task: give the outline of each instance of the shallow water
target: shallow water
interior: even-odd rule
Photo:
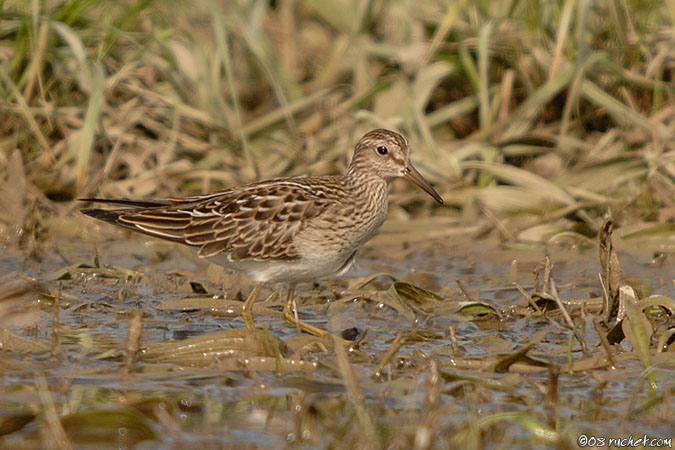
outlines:
[[[10,309],[2,322],[14,335],[45,347],[3,351],[2,418],[44,409],[44,400],[35,393],[36,376],[43,375],[64,420],[67,436],[83,446],[96,446],[84,429],[105,429],[111,446],[139,444],[139,448],[193,444],[201,447],[239,445],[275,447],[296,443],[319,448],[338,442],[359,442],[359,436],[346,432],[355,419],[354,403],[329,341],[296,337],[297,331],[280,318],[284,293],[273,286],[262,291],[259,303],[270,313],[256,314],[255,323],[290,346],[283,354],[289,360],[304,360],[305,366],[279,366],[279,355],[261,361],[257,355],[230,349],[231,341],[219,341],[221,354],[171,358],[179,343],[244,326],[237,307],[253,285],[242,276],[204,262],[186,249],[136,236],[93,243],[63,242],[44,252],[39,263],[9,249],[0,259],[0,275],[11,273],[34,277],[46,286],[17,300],[33,312],[17,327]],[[617,437],[633,433],[664,437],[673,430],[672,419],[658,420],[664,405],[634,418],[628,413],[649,399],[638,357],[621,360],[618,370],[597,369],[560,372],[556,399],[546,402],[552,379],[548,370],[528,361],[499,374],[489,368],[500,356],[517,350],[545,329],[545,337],[526,354],[545,364],[566,368],[570,356],[574,362],[586,358],[558,313],[539,315],[524,312],[528,303],[513,284],[514,280],[529,293],[534,287],[533,270],[548,254],[553,264],[553,277],[562,300],[582,300],[602,296],[597,251],[556,247],[511,251],[491,242],[438,242],[394,246],[370,246],[364,250],[358,267],[342,279],[298,286],[297,297],[300,319],[338,334],[351,328],[367,332],[349,358],[365,405],[385,439],[413,440],[422,425],[432,427],[443,447],[459,437],[469,422],[506,412],[523,414],[486,428],[481,436],[486,447],[497,448],[504,438],[516,447],[553,444],[536,436],[527,419],[543,429],[557,430],[560,442],[571,442],[584,430]],[[673,257],[654,263],[652,254],[620,253],[625,278],[638,280],[642,290],[675,298]],[[141,346],[147,349],[160,342],[177,341],[174,349],[151,357],[141,352],[132,375],[122,375],[130,314],[137,309],[143,310]],[[391,298],[394,277],[440,295],[440,300],[427,304],[401,306]],[[0,444],[39,447],[45,423],[38,417],[0,440]],[[603,356],[589,310],[587,314],[572,313],[592,355]],[[455,304],[468,301],[494,309],[498,315],[459,313]],[[660,363],[657,372],[661,390],[672,389],[673,367]],[[374,374],[398,335],[403,344],[375,378]],[[85,412],[112,411],[129,419],[121,425]],[[62,295],[56,320],[52,298],[38,295],[46,291]],[[201,307],[197,300],[215,298],[212,305],[234,300],[224,308]],[[430,360],[436,363],[442,377],[433,387]],[[358,286],[374,273],[386,273],[364,287]],[[262,301],[276,289],[281,295],[272,301]],[[93,268],[95,249],[103,269]],[[450,343],[451,328],[456,338],[456,348]],[[620,348],[631,349],[625,339]]]

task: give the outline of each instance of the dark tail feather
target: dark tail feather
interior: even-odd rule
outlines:
[[[170,234],[159,231],[154,231],[140,228],[134,224],[120,219],[121,216],[135,213],[133,209],[112,210],[94,209],[84,209],[79,211],[86,215],[115,225],[127,229],[149,236],[179,243],[185,244],[185,240],[181,235],[171,236]]]
[[[116,210],[90,209],[81,209],[80,212],[91,217],[107,222],[111,223],[128,228],[136,228],[119,220],[120,215],[122,215],[124,211]]]
[[[167,200],[143,200],[121,199],[88,198],[78,198],[78,201],[100,203],[104,203],[111,204],[128,206],[136,208],[150,208],[154,207],[167,206],[171,204],[171,202]],[[88,214],[84,211],[99,211],[101,210],[92,209],[90,210],[82,210],[83,213]]]

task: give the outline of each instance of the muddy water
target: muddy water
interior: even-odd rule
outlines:
[[[143,310],[141,347],[149,347],[164,342],[186,342],[223,331],[243,328],[239,305],[252,286],[244,277],[202,261],[185,248],[141,238],[126,237],[93,243],[63,242],[42,253],[39,263],[9,249],[0,258],[0,276],[31,276],[44,283],[37,291],[11,299],[34,312],[16,323],[17,309],[7,309],[1,325],[18,337],[45,347],[6,348],[2,355],[1,419],[44,410],[46,401],[35,393],[36,374],[43,374],[70,439],[87,447],[98,444],[84,429],[102,430],[113,447],[158,441],[169,447],[184,442],[210,446],[242,444],[273,448],[293,442],[322,447],[328,442],[360,442],[358,433],[351,434],[342,427],[353,419],[347,391],[330,342],[322,344],[310,337],[297,338],[297,330],[280,319],[284,291],[272,285],[261,293],[263,312],[256,315],[256,325],[289,344],[285,357],[306,362],[306,366],[248,365],[257,355],[236,352],[228,359],[230,341],[226,341],[217,357],[207,352],[202,360],[139,355],[132,375],[122,375],[129,320],[133,310]],[[639,359],[633,356],[619,362],[616,370],[595,367],[591,370],[562,371],[559,377],[555,413],[544,400],[552,382],[546,364],[565,368],[569,362],[603,354],[592,321],[592,306],[582,313],[572,305],[602,296],[597,249],[582,250],[557,247],[511,250],[489,242],[441,242],[392,246],[372,246],[364,250],[358,267],[345,278],[298,286],[297,299],[300,317],[317,327],[361,339],[350,360],[366,404],[386,439],[411,440],[428,418],[430,360],[437,361],[441,376],[435,396],[436,431],[447,446],[472,420],[505,412],[524,414],[545,428],[557,423],[559,441],[572,441],[584,430],[617,437],[636,432],[665,437],[672,433],[672,419],[661,421],[647,413],[636,418],[627,413],[648,399]],[[514,282],[530,293],[535,285],[534,270],[549,254],[558,293],[570,306],[589,349],[585,355],[559,315],[532,314]],[[620,254],[624,276],[636,282],[644,296],[656,293],[675,298],[673,257],[654,259],[653,254],[627,251]],[[553,443],[539,438],[519,418],[510,418],[484,435],[486,445],[496,447],[505,436],[516,446]],[[47,424],[39,415],[5,436],[0,443],[40,447]],[[534,360],[500,374],[489,368],[496,359],[525,345],[544,329],[546,337],[527,354]],[[395,278],[439,295],[439,299],[419,304],[401,304],[391,299]],[[672,388],[673,365],[657,370],[662,389]],[[379,366],[398,335],[403,343],[386,365]],[[122,426],[99,412],[113,411],[116,417],[130,415]],[[478,313],[457,311],[459,302],[478,305]],[[53,298],[40,294],[61,292],[57,319]],[[625,339],[616,350],[632,350]],[[370,274],[382,274],[364,285]],[[94,267],[97,252],[100,268]]]

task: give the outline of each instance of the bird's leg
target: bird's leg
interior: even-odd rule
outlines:
[[[301,333],[299,322],[299,318],[297,306],[297,303],[295,299],[295,291],[296,283],[289,283],[288,289],[287,298],[284,310],[288,307],[290,301],[290,306],[293,313],[293,319],[296,326],[296,330],[298,337]]]
[[[261,284],[258,282],[245,300],[242,312],[242,316],[246,325],[246,328],[250,330],[254,330],[255,328],[252,309],[253,305],[257,298],[259,292],[261,288]]]
[[[305,322],[299,320],[296,305],[294,292],[296,283],[290,283],[287,298],[283,312],[283,319],[288,323],[295,326],[300,330],[302,330],[319,337],[329,336],[328,332]]]

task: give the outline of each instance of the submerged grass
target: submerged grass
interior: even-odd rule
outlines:
[[[149,1],[76,0],[32,2],[0,1],[0,249],[0,444],[19,448],[133,445],[152,440],[167,446],[284,446],[413,448],[535,446],[574,447],[579,436],[672,438],[673,344],[675,221],[675,15],[672,1],[439,2],[323,0]],[[253,309],[263,330],[245,331],[237,320],[251,282],[196,261],[188,253],[160,243],[129,247],[99,241],[109,233],[76,214],[76,198],[94,195],[137,198],[199,193],[267,177],[342,171],[357,137],[374,126],[396,128],[409,136],[416,165],[437,187],[449,206],[437,207],[404,184],[393,184],[390,219],[364,255],[373,271],[394,273],[355,281],[329,281],[299,292],[300,313],[354,342],[344,350],[341,339],[316,339],[284,327],[275,295]],[[582,251],[600,241],[600,257]]]

